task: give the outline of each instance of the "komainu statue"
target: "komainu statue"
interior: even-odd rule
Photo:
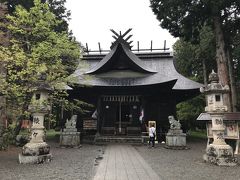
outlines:
[[[169,121],[170,125],[170,129],[181,129],[181,125],[179,121],[177,120],[175,120],[174,116],[168,116]]]
[[[66,128],[76,128],[77,116],[78,115],[73,115],[69,121],[68,118],[65,124]]]
[[[76,127],[77,119],[77,115],[73,115],[69,121],[68,118],[64,126],[66,126],[62,132],[61,130],[60,137],[60,146],[63,147],[80,147],[80,132],[78,132]]]
[[[170,125],[170,128],[166,136],[166,146],[164,147],[171,149],[187,149],[186,144],[186,134],[182,132],[181,127],[181,125],[179,121],[177,120],[175,120],[174,116],[170,115],[172,116],[168,116],[169,121]]]

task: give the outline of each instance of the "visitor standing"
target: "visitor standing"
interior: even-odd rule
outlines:
[[[156,130],[154,126],[154,124],[151,124],[149,128],[149,146],[155,147],[153,146],[155,146],[155,142]]]

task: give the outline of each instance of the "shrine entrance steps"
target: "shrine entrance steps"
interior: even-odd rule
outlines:
[[[116,143],[133,144],[141,144],[142,142],[142,137],[140,136],[121,136],[111,135],[113,136],[109,135],[99,135],[101,136],[96,136],[95,139],[95,144],[103,144]]]

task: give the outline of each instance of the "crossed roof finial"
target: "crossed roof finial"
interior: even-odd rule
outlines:
[[[115,40],[112,44],[110,48],[112,49],[116,44],[121,43],[125,44],[130,50],[133,46],[129,45],[134,41],[129,41],[128,43],[128,41],[132,36],[133,35],[128,35],[125,39],[125,37],[132,29],[133,28],[129,28],[125,33],[121,34],[121,30],[119,34],[115,31],[112,29],[109,30],[115,35],[112,36]]]

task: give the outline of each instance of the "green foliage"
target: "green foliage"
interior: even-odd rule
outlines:
[[[10,43],[8,47],[0,47],[0,63],[3,64],[7,74],[1,76],[0,81],[0,92],[6,96],[8,101],[8,109],[15,109],[16,117],[28,112],[27,108],[31,100],[32,93],[36,88],[36,84],[39,74],[43,73],[47,75],[47,79],[45,83],[53,87],[60,83],[66,82],[66,77],[68,77],[76,67],[79,62],[78,60],[81,54],[81,50],[78,43],[70,38],[66,32],[58,32],[54,29],[62,22],[50,11],[48,3],[43,3],[39,0],[34,0],[34,6],[28,10],[20,6],[16,6],[16,10],[12,14],[7,16],[9,22],[8,29],[10,36]]]
[[[50,10],[55,14],[57,19],[62,21],[61,22],[55,29],[57,32],[63,32],[63,31],[67,32],[68,30],[68,22],[67,22],[70,18],[71,13],[69,12],[71,11],[67,10],[65,6],[64,6],[66,2],[66,0],[48,0],[49,6],[50,6]]]
[[[28,10],[34,5],[33,0],[0,0],[1,4],[2,2],[7,3],[9,13],[11,13],[15,11],[15,8],[17,5],[21,5]]]
[[[176,67],[178,71],[182,74],[187,77],[191,77],[195,76],[197,81],[202,82],[203,82],[203,64],[204,62],[207,66],[206,65],[207,76],[211,71],[211,70],[216,68],[216,62],[214,61],[215,57],[215,38],[211,28],[207,26],[206,26],[201,30],[200,35],[200,39],[198,44],[193,44],[180,38],[174,45],[173,47],[174,51],[174,56],[176,60]]]
[[[181,120],[188,130],[189,129],[195,129],[196,125],[196,120],[200,113],[204,112],[205,103],[205,99],[204,95],[200,95],[192,99],[178,104],[177,107],[177,116],[179,120]]]
[[[45,115],[44,120],[44,127],[46,127],[48,129],[52,128],[50,127],[55,127],[56,125],[56,115],[51,113],[52,114],[49,114]]]
[[[76,113],[83,114],[90,112],[88,110],[89,108],[93,108],[93,105],[89,104],[78,99],[74,99],[70,100],[69,101],[68,94],[65,90],[60,90],[58,91],[54,91],[51,95],[49,99],[50,99],[52,103],[52,107],[55,109],[56,109],[60,106],[64,108],[64,110],[72,112],[74,114]]]
[[[190,43],[182,40],[182,38],[175,43],[173,47],[174,51],[174,56],[176,60],[176,69],[183,75],[188,77],[190,76],[194,76],[197,70],[196,68],[198,68],[199,70],[198,62],[195,63],[196,52],[196,47]]]
[[[190,133],[190,137],[196,139],[207,139],[207,135],[206,131],[191,131]]]
[[[68,24],[67,22],[70,18],[71,12],[66,9],[64,5],[66,2],[66,0],[41,0],[42,3],[48,3],[50,11],[55,14],[56,18],[56,19],[62,21],[55,27],[55,31],[59,32],[63,32],[63,31],[67,32],[68,30]],[[29,10],[34,6],[34,0],[1,0],[0,2],[4,2],[7,3],[9,13],[11,14],[15,11],[17,6],[20,5],[26,9]]]
[[[51,140],[59,141],[60,132],[58,131],[53,130],[55,129],[49,129],[51,130],[47,130],[46,133],[46,138],[48,141]]]
[[[182,37],[186,40],[190,40],[194,42],[199,42],[199,37],[201,29],[207,24],[211,26],[213,22],[213,17],[219,17],[223,25],[224,31],[229,34],[225,38],[231,37],[231,34],[236,32],[239,27],[240,21],[239,23],[240,7],[240,0],[217,0],[219,1],[209,0],[198,1],[192,0],[150,0],[152,10],[156,15],[158,20],[159,20],[162,28],[168,29],[171,34],[176,37]]]
[[[5,150],[7,149],[9,145],[11,145],[15,144],[15,137],[16,139],[15,132],[15,125],[10,125],[9,127],[4,129],[3,132],[3,136],[2,134],[3,140],[3,142],[4,143],[0,144],[0,150]]]

